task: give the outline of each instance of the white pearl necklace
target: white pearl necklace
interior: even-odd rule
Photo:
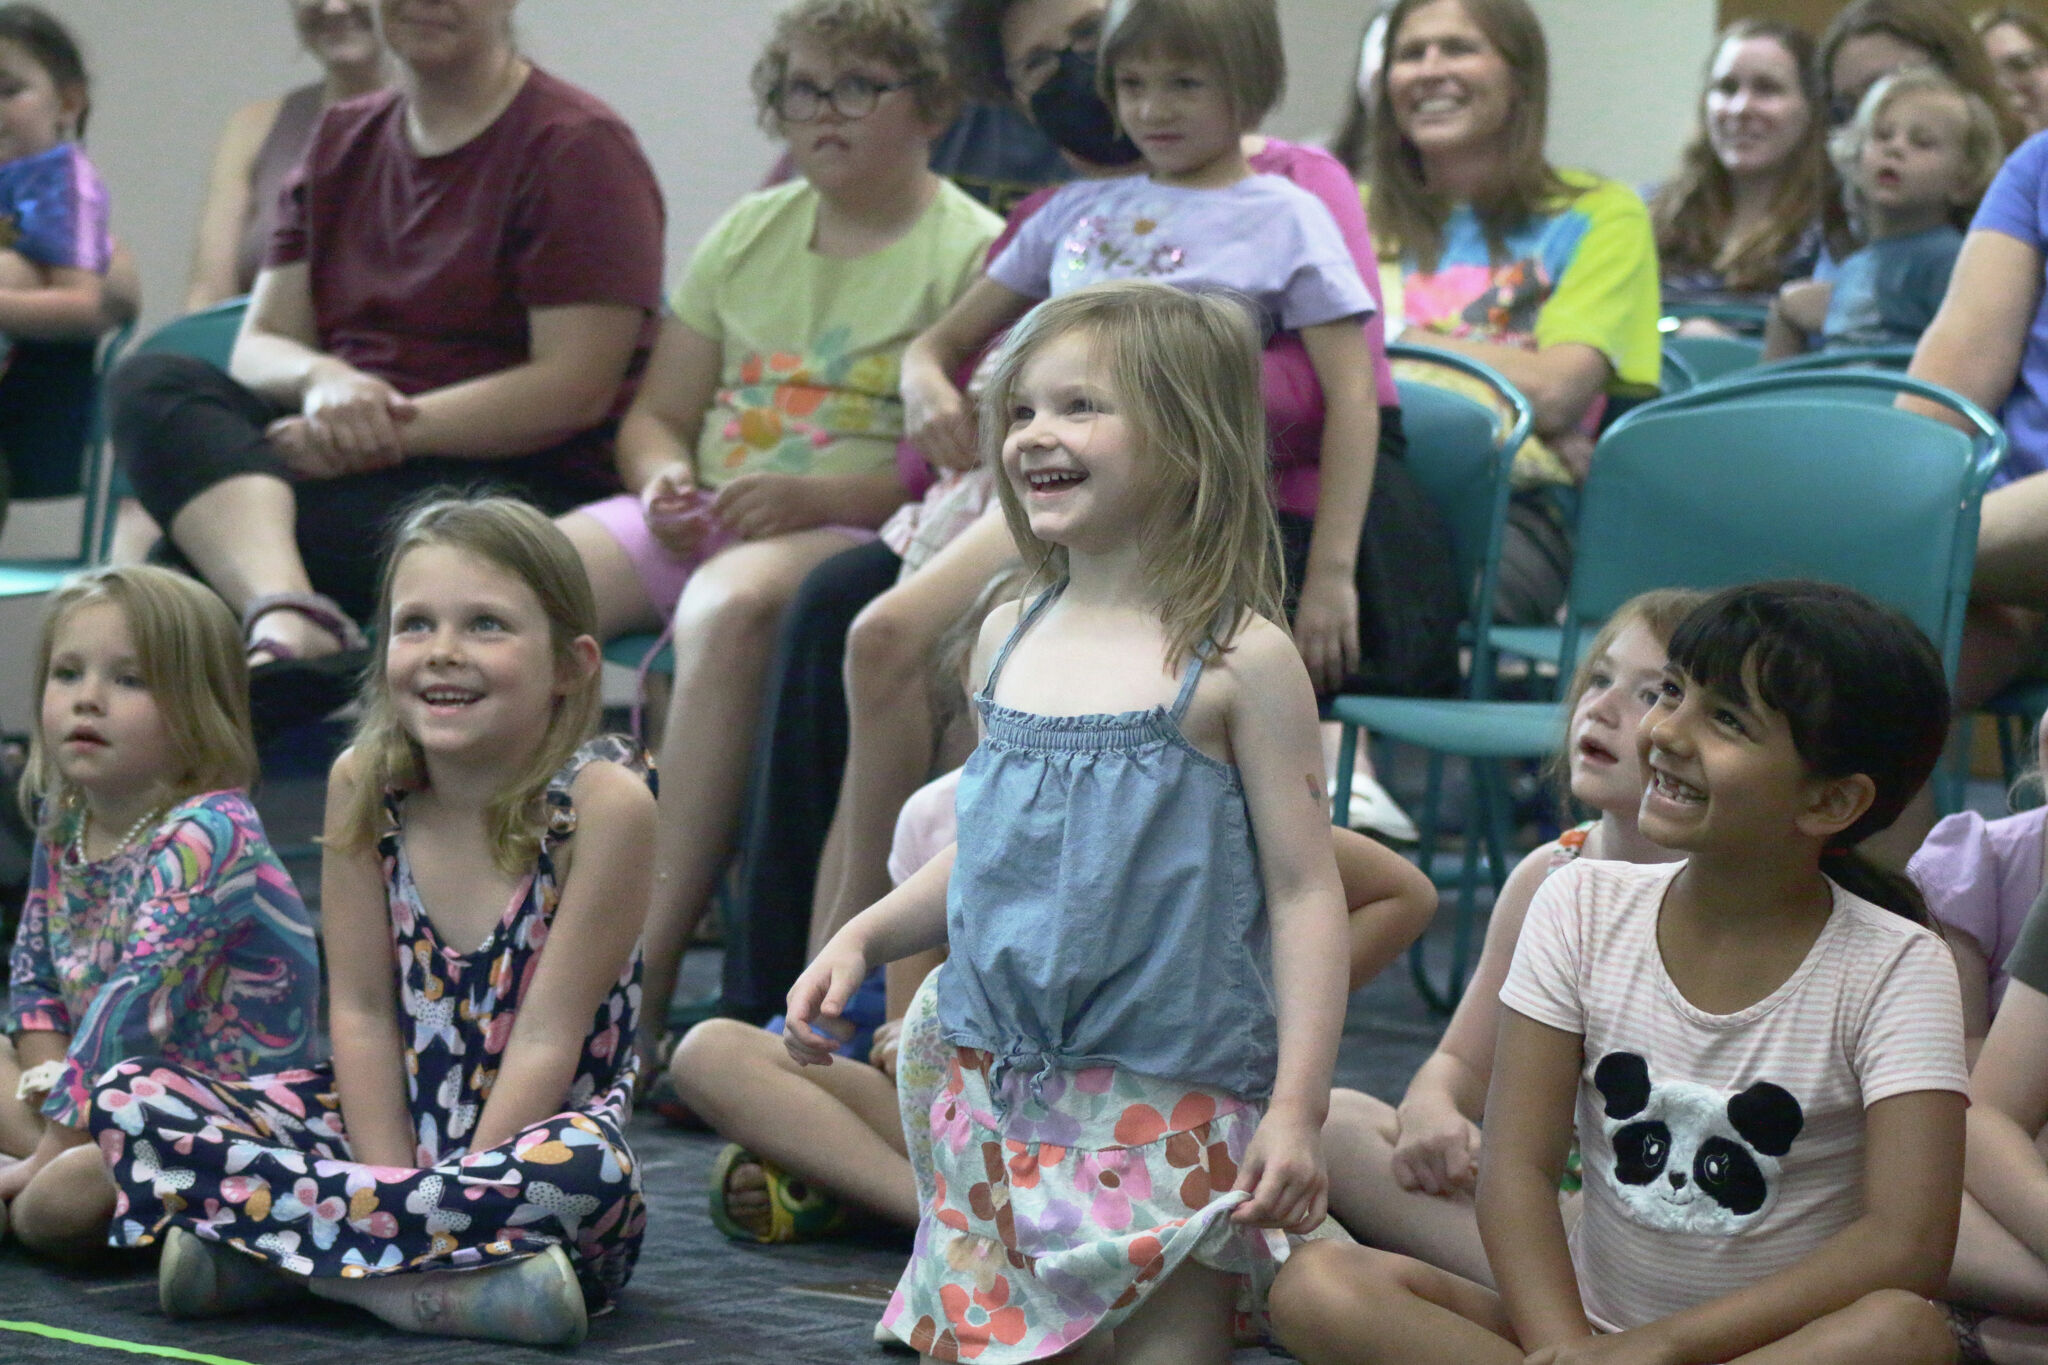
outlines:
[[[105,855],[109,859],[130,847],[148,829],[154,827],[168,809],[168,805],[159,805],[148,810],[137,819]],[[91,809],[89,805],[84,809],[74,841],[74,847],[79,862],[92,861],[85,855],[91,820]]]

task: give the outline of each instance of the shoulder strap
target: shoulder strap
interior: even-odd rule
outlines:
[[[1169,719],[1177,726],[1182,719],[1192,699],[1207,660],[1213,654],[1215,647],[1212,639],[1205,639],[1197,647],[1184,674],[1182,684],[1169,712]]]
[[[1064,589],[1066,582],[1062,580],[1045,590],[1025,608],[992,664],[982,689],[984,694],[992,695],[1000,674],[1016,644],[1043,611]]]

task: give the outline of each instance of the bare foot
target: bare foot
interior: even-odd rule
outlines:
[[[773,1225],[771,1207],[765,1175],[759,1163],[751,1160],[735,1163],[728,1172],[724,1189],[726,1210],[732,1220],[760,1239],[765,1240],[771,1234]]]

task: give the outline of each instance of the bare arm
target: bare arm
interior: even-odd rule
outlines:
[[[1932,926],[1942,933],[1955,959],[1961,990],[1966,1062],[1973,1068],[1981,1051],[1990,1026],[1990,969],[1985,951],[1973,936],[1956,929],[1936,923]]]
[[[1371,352],[1358,319],[1351,318],[1301,329],[1301,337],[1324,397],[1325,417],[1320,451],[1318,500],[1294,631],[1301,655],[1318,690],[1333,693],[1359,663],[1358,604],[1355,578],[1358,547],[1376,469],[1380,430]]]
[[[199,310],[238,294],[237,261],[242,231],[250,210],[251,182],[255,159],[278,114],[282,99],[274,97],[245,106],[230,116],[217,146],[199,222],[192,266],[184,307],[187,312]]]
[[[321,928],[328,973],[330,1030],[337,1086],[352,1157],[365,1164],[406,1168],[418,1165],[417,1140],[407,1102],[388,902],[376,849],[341,847],[341,813],[353,798],[357,776],[352,750],[337,759],[330,774],[321,878]]]
[[[1523,1349],[1530,1352],[1585,1338],[1589,1333],[1556,1193],[1573,1134],[1573,1118],[1583,1051],[1583,1037],[1538,1022],[1511,1009],[1502,1009],[1497,1057],[1485,1107],[1490,1117],[1486,1156],[1475,1200],[1480,1233],[1507,1312]]]
[[[1785,284],[1773,300],[1766,325],[1763,359],[1767,361],[1785,358],[1802,353],[1807,349],[1811,338],[1821,331],[1832,296],[1832,282],[1808,279]]]
[[[673,317],[664,319],[637,396],[620,425],[616,446],[619,472],[627,491],[641,493],[656,476],[678,465],[690,477],[680,488],[694,481],[695,458],[702,422],[715,396],[724,363],[720,343]]]
[[[598,1006],[625,970],[639,938],[649,894],[650,870],[644,853],[654,836],[654,797],[639,776],[613,763],[592,763],[578,773],[572,791],[579,824],[549,937],[524,997],[493,1088],[477,1126],[471,1149],[483,1151],[508,1141],[526,1127],[562,1110]]]
[[[951,376],[995,334],[1020,318],[1034,301],[984,276],[975,281],[934,324],[910,343],[901,361],[899,387],[905,405],[905,435],[934,463],[957,469],[973,468],[977,458],[974,413]]]
[[[1321,749],[1313,689],[1293,644],[1276,625],[1257,619],[1238,636],[1222,669],[1229,681],[1227,720],[1230,747],[1242,778],[1271,925],[1279,1053],[1274,1089],[1265,1115],[1244,1158],[1237,1188],[1254,1190],[1254,1197],[1232,1215],[1239,1220],[1305,1232],[1319,1222],[1326,1208],[1327,1182],[1320,1142],[1346,997],[1347,937],[1342,886],[1334,859],[1324,794]]]
[[[1556,845],[1554,841],[1531,852],[1517,866],[1505,884],[1490,917],[1479,962],[1436,1049],[1414,1074],[1396,1111],[1398,1127],[1393,1163],[1394,1176],[1404,1187],[1436,1195],[1471,1187],[1478,1177],[1479,1127],[1492,1074],[1502,1014],[1499,997],[1534,893],[1549,874]]]
[[[1955,264],[1941,309],[1920,339],[1908,373],[1954,391],[1996,414],[2018,380],[2023,347],[2042,298],[2042,255],[2031,246],[1994,230],[1969,232]],[[1960,417],[1945,406],[1902,395],[1897,405],[1951,424],[1962,426]]]
[[[76,267],[47,267],[42,270],[48,281],[43,287],[24,289],[0,289],[0,331],[16,337],[50,340],[90,339],[105,330],[105,280],[98,272]]]
[[[1333,846],[1348,915],[1349,957],[1349,987],[1354,991],[1376,977],[1414,942],[1427,927],[1436,910],[1439,896],[1430,878],[1405,857],[1357,831],[1332,826]]]
[[[2048,1121],[2048,1068],[2042,1064],[2048,1053],[2048,995],[2016,979],[2011,981],[1972,1074],[1973,1104],[1969,1112],[1966,1175],[1968,1191],[2039,1258],[2048,1260],[2048,1169],[2034,1139]]]
[[[1547,438],[1576,431],[1592,404],[1604,391],[1614,372],[1605,354],[1591,346],[1569,341],[1534,351],[1513,345],[1429,334],[1418,339],[1425,345],[1469,356],[1496,369],[1531,402],[1536,433]]]

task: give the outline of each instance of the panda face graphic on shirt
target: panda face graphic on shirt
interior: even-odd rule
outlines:
[[[1614,1052],[1600,1059],[1593,1080],[1604,1102],[1602,1127],[1614,1151],[1613,1187],[1636,1221],[1667,1232],[1733,1235],[1759,1221],[1776,1201],[1781,1162],[1805,1123],[1801,1106],[1787,1090],[1763,1080],[1734,1095],[1686,1081],[1652,1082],[1646,1059],[1629,1052]]]

